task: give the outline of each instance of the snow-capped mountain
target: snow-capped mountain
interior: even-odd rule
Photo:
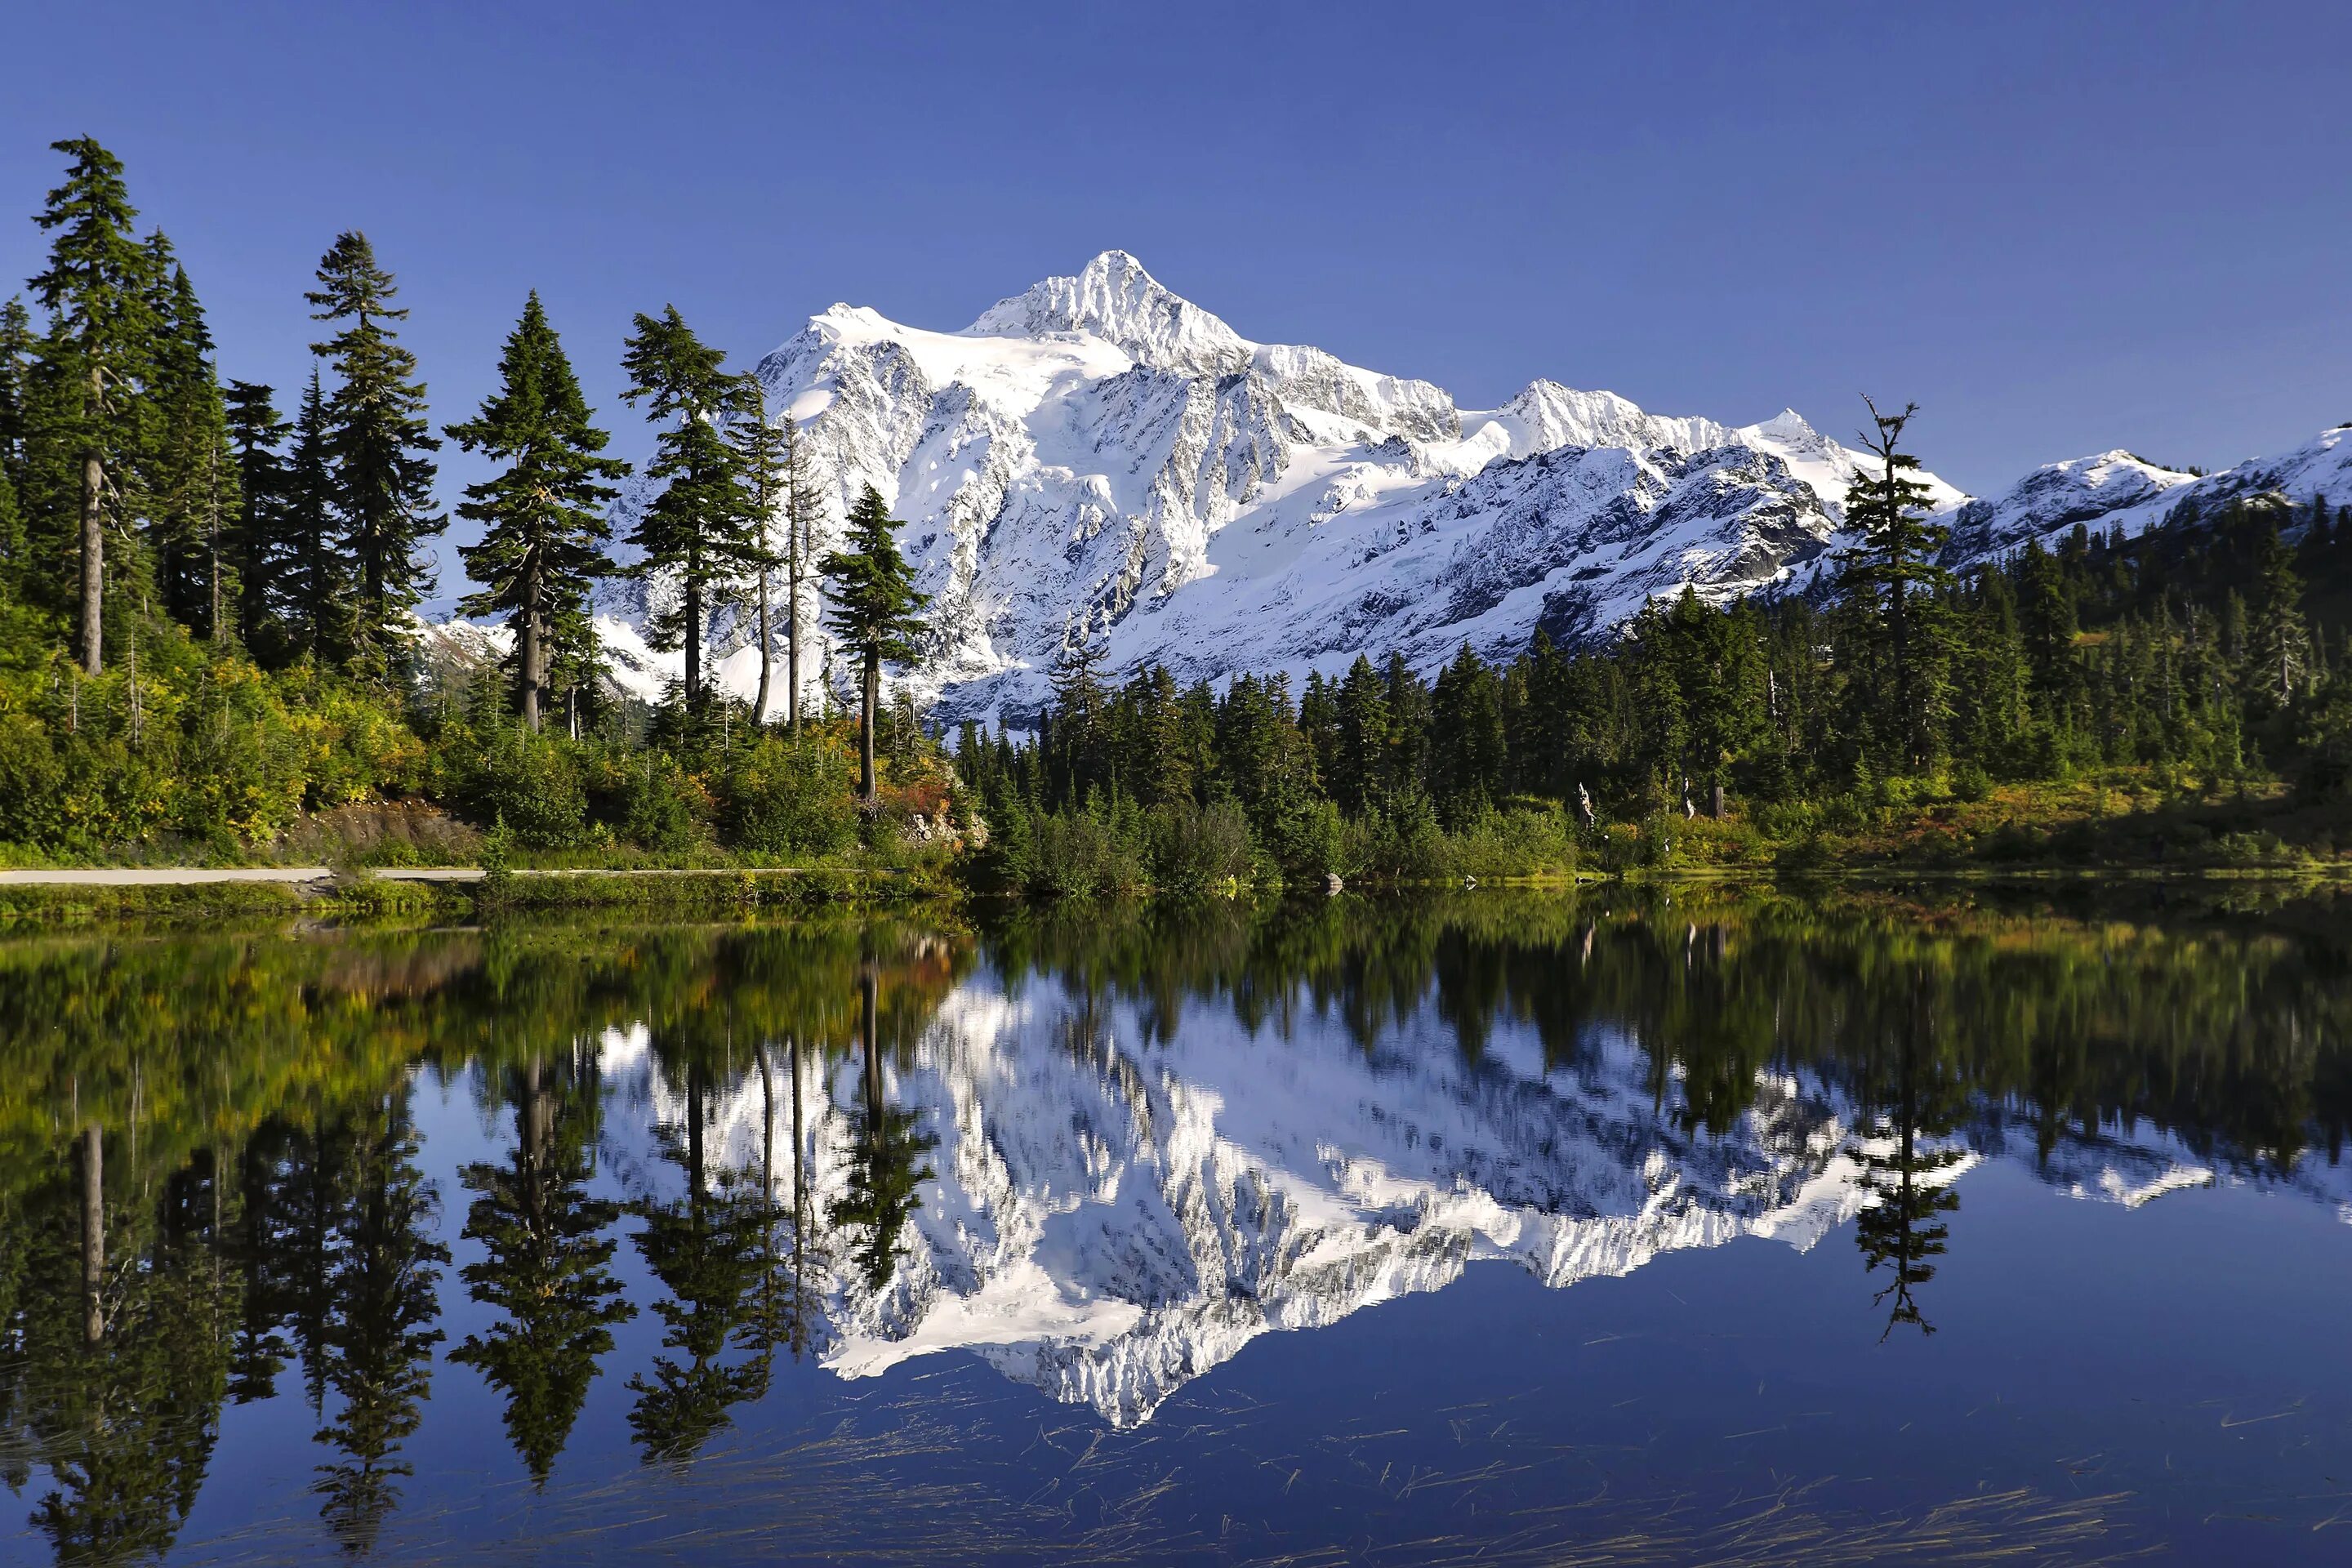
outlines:
[[[1026,715],[1068,637],[1103,638],[1114,669],[1159,660],[1187,679],[1246,670],[1336,671],[1359,653],[1398,651],[1428,668],[1466,641],[1490,656],[1514,655],[1538,626],[1567,641],[1603,635],[1653,595],[1690,584],[1712,600],[1812,581],[1843,520],[1842,500],[1859,457],[1791,411],[1745,427],[1647,413],[1622,397],[1538,380],[1496,410],[1463,410],[1437,385],[1348,365],[1316,347],[1260,343],[1160,285],[1134,258],[1116,249],[992,306],[958,332],[919,330],[844,303],[826,310],[756,366],[772,407],[798,422],[827,500],[821,548],[830,548],[850,501],[871,483],[904,523],[899,539],[931,601],[926,656],[908,679],[947,715]],[[2006,497],[1982,503],[1927,475],[1934,505],[1956,521],[1955,560],[2002,550],[2081,521],[2137,531],[2187,495],[2206,498],[2270,488],[2325,489],[2352,456],[2333,432],[2287,459],[2195,480],[2116,452],[2038,470]],[[804,670],[814,694],[842,678],[814,609]],[[740,628],[720,626],[738,647],[719,678],[748,696],[757,679]],[[625,647],[632,688],[657,682],[663,657]]]
[[[2328,430],[2278,458],[2251,460],[2207,477],[2159,467],[2122,449],[2042,466],[1998,500],[1969,501],[1953,514],[1949,558],[1958,564],[2015,551],[2032,539],[2051,544],[2079,524],[2097,533],[2120,529],[2126,537],[2136,536],[2186,505],[2202,513],[2239,499],[2268,494],[2302,506],[2323,495],[2340,504],[2352,499],[2352,425]]]
[[[1160,659],[1188,678],[1253,669],[1328,668],[1392,648],[1433,665],[1466,639],[1495,654],[1515,651],[1538,624],[1569,639],[1593,636],[1685,580],[1719,598],[1770,585],[1821,552],[1837,526],[1853,454],[1789,413],[1748,428],[1649,414],[1622,397],[1538,381],[1495,411],[1461,410],[1441,387],[1352,366],[1315,347],[1259,343],[1159,284],[1133,257],[1113,250],[990,308],[960,332],[924,331],[845,304],[831,307],[757,365],[772,405],[798,421],[827,494],[830,532],[864,485],[874,484],[905,524],[900,539],[933,602],[928,654],[914,680],[951,712],[1020,711],[1043,693],[1043,676],[1075,630],[1107,638],[1114,667]],[[829,681],[823,628],[811,626],[813,686]]]
[[[1422,1009],[1365,1048],[1341,1018],[1301,1003],[1284,1038],[1269,1040],[1227,1008],[1190,1007],[1173,1037],[1149,1029],[1137,1012],[1034,976],[1016,994],[982,975],[951,992],[910,1053],[887,1068],[887,1096],[938,1142],[887,1279],[872,1287],[837,1235],[817,1270],[823,1361],[843,1376],[869,1376],[927,1352],[967,1350],[1009,1376],[1123,1426],[1144,1422],[1169,1395],[1266,1333],[1318,1328],[1392,1298],[1442,1289],[1479,1260],[1515,1263],[1554,1289],[1630,1272],[1664,1253],[1760,1236],[1808,1249],[1874,1199],[1860,1180],[1860,1153],[1891,1150],[1838,1090],[1801,1074],[1759,1073],[1749,1109],[1727,1130],[1694,1132],[1678,1080],[1660,1093],[1636,1040],[1597,1030],[1569,1061],[1548,1060],[1531,1026],[1503,1023],[1474,1058],[1433,1009]],[[2011,1160],[2070,1197],[2136,1206],[2183,1187],[2259,1180],[2352,1215],[2352,1168],[2309,1158],[2286,1173],[2220,1170],[2173,1138],[2137,1125],[2064,1130],[2045,1156],[2030,1128],[1990,1106],[1952,1142],[1960,1156],[1933,1179],[1958,1182],[1983,1159]],[[787,1210],[803,1159],[810,1212],[822,1216],[848,1187],[860,1061],[800,1067],[806,1140],[793,1138],[793,1086],[782,1063],[707,1107],[704,1145],[714,1166],[770,1179]],[[687,1115],[635,1029],[605,1037],[607,1166],[632,1194],[673,1199],[678,1169],[643,1159],[653,1125]]]

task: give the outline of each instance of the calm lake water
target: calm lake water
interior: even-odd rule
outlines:
[[[2352,1561],[2352,899],[2249,888],[2053,894],[1608,892],[987,919],[971,931],[906,924],[559,925],[18,940],[0,952],[0,1562],[557,1562],[1781,1563]]]

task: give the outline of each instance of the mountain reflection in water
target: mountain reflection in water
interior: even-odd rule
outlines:
[[[873,923],[68,939],[0,945],[0,1470],[58,1561],[131,1562],[171,1552],[209,1483],[226,1410],[299,1408],[311,1451],[307,1527],[353,1555],[382,1549],[419,1479],[420,1426],[448,1379],[478,1379],[528,1480],[547,1487],[605,1382],[638,1460],[685,1473],[799,1361],[860,1380],[951,1350],[1124,1431],[1269,1331],[1324,1329],[1372,1304],[1444,1289],[1477,1259],[1507,1260],[1554,1289],[1744,1237],[1854,1247],[1853,1290],[1886,1337],[1937,1331],[1937,1285],[1976,1168],[1996,1162],[2078,1199],[2136,1206],[2183,1187],[2242,1184],[2352,1214],[2342,1142],[2352,1107],[2350,942],[2330,893],[2249,912],[2206,900],[2068,919],[2045,906],[1612,890],[1604,895],[1003,917],[974,934]],[[436,1163],[432,1086],[462,1103],[483,1157]]]

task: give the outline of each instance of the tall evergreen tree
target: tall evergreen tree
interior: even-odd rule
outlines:
[[[2294,552],[2284,542],[2274,519],[2265,519],[2257,536],[2253,563],[2254,580],[2249,603],[2246,638],[2248,690],[2260,703],[2284,709],[2305,686],[2311,665],[2310,637],[2302,609],[2303,584],[2294,566]]]
[[[342,661],[353,651],[355,612],[352,567],[342,549],[338,520],[329,410],[319,374],[314,371],[299,406],[282,500],[287,550],[288,614],[299,653],[321,666]]]
[[[0,473],[14,485],[21,485],[31,379],[37,345],[28,311],[20,297],[13,296],[0,304]]]
[[[289,475],[284,446],[293,428],[275,408],[271,386],[232,380],[225,396],[225,420],[236,467],[237,503],[231,526],[228,552],[236,586],[235,622],[238,637],[250,654],[266,663],[277,663],[281,637],[279,614],[286,589],[281,578],[290,562]]]
[[[639,312],[622,363],[630,383],[622,396],[634,405],[643,402],[651,419],[667,423],[645,477],[663,487],[641,511],[628,541],[643,553],[635,574],[649,582],[675,585],[676,601],[656,605],[648,618],[649,641],[656,647],[684,649],[684,695],[690,712],[704,708],[702,665],[708,611],[717,592],[749,570],[756,559],[756,534],[739,457],[724,437],[723,421],[739,393],[737,381],[723,371],[724,352],[702,344],[672,305],[658,318]]]
[[[79,138],[50,144],[71,160],[65,182],[49,193],[36,225],[54,236],[47,266],[29,284],[51,320],[43,355],[56,395],[49,434],[76,473],[75,551],[79,567],[75,611],[78,654],[85,673],[95,676],[104,668],[107,526],[128,534],[137,458],[143,448],[144,387],[153,328],[148,296],[149,255],[131,232],[137,211],[130,204],[121,163],[92,139]]]
[[[919,614],[929,599],[914,589],[911,571],[898,551],[892,532],[896,524],[877,490],[869,484],[848,517],[845,549],[826,555],[820,566],[834,593],[827,615],[832,627],[861,658],[860,794],[870,806],[876,798],[875,733],[882,661],[912,658],[915,637],[923,629]]]
[[[435,439],[425,416],[425,392],[414,354],[399,344],[394,324],[406,319],[408,310],[392,303],[398,291],[392,274],[381,266],[364,233],[349,230],[337,237],[316,271],[320,288],[306,294],[314,320],[340,325],[333,336],[311,349],[328,359],[339,380],[327,404],[328,448],[343,540],[355,569],[353,654],[376,677],[387,676],[405,616],[430,587],[431,567],[419,554],[420,543],[446,527],[433,507]]]
[[[795,737],[800,733],[803,701],[803,668],[808,622],[803,609],[817,572],[816,530],[824,511],[822,489],[800,442],[797,423],[787,414],[779,426],[782,439],[782,500],[785,536],[783,557],[787,598],[787,679],[789,721]]]
[[[1918,458],[1899,449],[1903,435],[1917,406],[1907,404],[1900,414],[1884,415],[1865,397],[1873,423],[1861,436],[1872,461],[1851,476],[1845,505],[1848,527],[1863,534],[1860,545],[1839,552],[1848,600],[1863,614],[1872,639],[1882,643],[1888,679],[1875,694],[1882,731],[1901,763],[1916,767],[1927,762],[1940,744],[1948,693],[1937,684],[1939,649],[1935,644],[1935,595],[1952,581],[1937,558],[1949,530],[1930,521],[1927,509],[1930,492],[1917,479]]]
[[[26,438],[36,344],[28,312],[20,298],[12,297],[0,304],[0,593],[22,593],[21,579],[27,566],[26,526],[22,500],[26,487]]]
[[[481,542],[459,549],[469,575],[485,586],[458,604],[466,615],[505,615],[514,633],[519,707],[526,728],[541,728],[551,649],[558,626],[583,615],[595,579],[614,570],[602,547],[611,531],[604,513],[628,465],[600,455],[610,437],[592,424],[576,376],[534,290],[501,355],[499,390],[485,402],[477,419],[446,427],[448,437],[503,466],[495,476],[468,487],[457,514],[485,526]]]
[[[156,271],[164,280],[154,289],[156,332],[152,385],[154,416],[148,487],[156,586],[166,612],[198,634],[217,640],[235,623],[231,605],[236,595],[232,549],[238,509],[238,467],[231,452],[226,411],[215,368],[213,341],[192,282],[159,232],[149,243]]]
[[[763,384],[754,374],[741,376],[730,413],[729,437],[742,474],[751,523],[753,575],[751,603],[759,656],[759,679],[752,709],[755,722],[766,723],[772,682],[772,570],[785,558],[775,547],[780,521],[789,534],[791,522],[785,513],[790,488],[796,477],[787,466],[788,449],[794,445],[790,418],[778,425],[770,423]]]
[[[1392,742],[1386,686],[1368,658],[1360,654],[1341,679],[1336,702],[1339,734],[1337,764],[1327,781],[1342,809],[1359,816],[1384,799],[1388,789],[1386,753]]]

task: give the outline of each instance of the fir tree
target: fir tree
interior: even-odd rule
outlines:
[[[751,518],[753,577],[751,603],[759,656],[759,679],[752,707],[754,721],[766,723],[771,698],[773,655],[771,572],[787,557],[775,547],[779,513],[788,513],[791,489],[797,477],[790,462],[796,445],[789,417],[778,425],[769,420],[763,384],[754,374],[740,377],[738,393],[730,410],[729,437],[742,474]],[[796,545],[790,515],[782,518],[788,542]]]
[[[281,579],[291,556],[287,461],[283,448],[293,429],[274,406],[271,386],[232,380],[225,396],[225,419],[236,466],[237,505],[230,529],[229,554],[237,591],[235,619],[238,636],[250,654],[266,663],[275,663],[281,634],[279,614],[286,590]]]
[[[1884,415],[1865,397],[1874,425],[1860,437],[1874,462],[1852,475],[1846,500],[1847,526],[1864,536],[1861,545],[1838,552],[1848,598],[1864,612],[1871,637],[1883,640],[1888,679],[1876,697],[1881,728],[1906,765],[1924,765],[1940,746],[1948,692],[1940,686],[1933,596],[1951,583],[1951,574],[1936,562],[1949,530],[1928,520],[1928,489],[1915,477],[1920,468],[1916,458],[1900,449],[1901,439],[1917,406],[1908,404],[1900,414]]]
[[[689,711],[699,714],[704,705],[702,666],[708,610],[717,592],[755,563],[757,540],[740,463],[721,425],[739,393],[737,381],[723,371],[724,353],[700,342],[672,305],[658,318],[637,313],[622,363],[631,384],[622,395],[633,405],[643,402],[651,419],[667,423],[645,477],[662,487],[640,513],[628,541],[643,553],[635,573],[643,579],[675,584],[676,600],[656,608],[647,622],[648,639],[656,647],[685,650],[685,699]]]
[[[0,593],[22,593],[22,579],[27,570],[26,522],[22,500],[26,488],[26,442],[36,344],[28,312],[19,297],[0,302]]]
[[[319,375],[314,369],[298,412],[282,497],[284,536],[287,546],[288,615],[299,655],[323,666],[346,659],[353,650],[355,613],[351,573],[335,514],[336,496],[329,410]]]
[[[656,1128],[662,1156],[678,1167],[685,1191],[671,1202],[642,1201],[636,1207],[643,1223],[635,1242],[666,1295],[652,1306],[666,1330],[649,1373],[631,1376],[626,1386],[636,1397],[626,1419],[647,1460],[689,1461],[729,1420],[729,1408],[764,1391],[768,1379],[765,1363],[729,1362],[728,1352],[755,1337],[756,1289],[763,1274],[764,1198],[752,1195],[741,1172],[713,1168],[706,1153],[711,1063],[701,1041],[685,1047],[684,1125]]]
[[[2247,686],[2263,703],[2281,709],[2287,707],[2305,684],[2310,663],[2310,641],[2301,605],[2304,585],[2294,568],[2294,553],[2283,539],[2274,520],[2265,520],[2257,540],[2253,564],[2254,580],[2247,614]]]
[[[2019,595],[2018,619],[2032,689],[2043,719],[2055,730],[2063,730],[2068,722],[2077,696],[2081,675],[2075,647],[2079,625],[2074,594],[2059,562],[2033,540],[2028,543],[2018,563]]]
[[[812,587],[816,570],[815,531],[823,514],[823,494],[800,443],[797,423],[788,416],[779,424],[782,439],[782,495],[785,529],[784,563],[787,596],[787,672],[789,721],[795,737],[800,733],[803,705],[803,669],[807,624],[803,612],[804,594]]]
[[[1369,658],[1360,653],[1342,679],[1336,701],[1338,730],[1337,764],[1327,780],[1342,809],[1359,816],[1384,799],[1388,792],[1387,753],[1392,742],[1386,685]]]
[[[86,675],[103,671],[107,527],[128,534],[137,459],[143,448],[144,391],[153,326],[149,302],[150,256],[131,232],[137,211],[130,205],[121,163],[93,140],[83,138],[51,143],[71,160],[65,183],[50,192],[36,224],[54,235],[47,267],[29,282],[36,298],[51,317],[42,359],[54,388],[48,436],[74,469],[78,654]]]
[[[0,305],[0,473],[15,486],[21,486],[30,388],[37,342],[32,329],[30,316],[21,298],[13,296]]]
[[[459,549],[469,574],[485,588],[459,602],[467,615],[505,615],[514,635],[520,711],[527,729],[540,730],[551,647],[560,627],[583,616],[594,580],[614,569],[602,546],[610,534],[604,512],[628,465],[599,455],[610,438],[593,425],[574,373],[534,290],[501,356],[499,390],[485,402],[476,420],[448,426],[446,433],[465,450],[480,452],[502,467],[495,476],[468,487],[457,514],[485,526],[481,542]]]
[[[398,292],[392,274],[379,264],[365,234],[349,230],[338,237],[316,271],[320,288],[306,294],[314,320],[341,325],[333,336],[311,349],[328,359],[339,380],[327,404],[327,445],[343,542],[355,568],[353,654],[379,679],[388,674],[404,618],[430,587],[431,568],[418,546],[446,526],[433,508],[434,463],[428,454],[439,448],[425,417],[425,392],[414,354],[398,343],[394,323],[405,320],[409,311],[392,303]]]
[[[834,591],[828,616],[832,627],[861,659],[860,795],[869,806],[876,801],[875,734],[882,661],[910,659],[915,652],[913,639],[923,628],[918,614],[929,600],[913,587],[912,574],[894,542],[895,522],[877,490],[868,484],[848,518],[844,549],[827,555],[820,565]]]
[[[1107,652],[1092,634],[1090,618],[1066,626],[1061,650],[1049,679],[1053,694],[1052,756],[1048,762],[1057,780],[1055,797],[1079,805],[1115,785],[1109,729],[1105,721],[1107,689],[1102,671]]]
[[[231,452],[226,412],[215,369],[213,342],[192,283],[159,232],[149,243],[155,268],[169,283],[155,291],[156,342],[152,358],[153,441],[148,488],[157,590],[167,613],[200,635],[218,640],[233,625],[232,603],[236,597],[233,548],[238,509],[238,467]]]

